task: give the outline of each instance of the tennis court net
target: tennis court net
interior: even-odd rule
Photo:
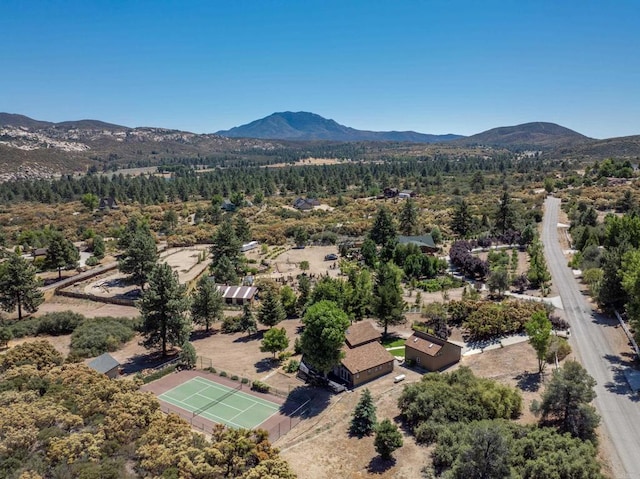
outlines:
[[[230,396],[234,394],[239,390],[242,389],[242,383],[239,383],[236,387],[232,389],[228,392],[217,398],[211,402],[199,408],[192,413],[192,418],[200,415],[204,412],[222,401]]]

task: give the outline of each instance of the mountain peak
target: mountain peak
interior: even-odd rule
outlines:
[[[557,124],[548,122],[531,122],[519,125],[494,128],[456,141],[457,144],[470,146],[479,145],[536,150],[543,150],[571,146],[591,139],[575,131]]]
[[[461,137],[459,135],[432,135],[419,133],[411,131],[401,132],[380,132],[359,130],[342,125],[331,119],[327,119],[315,113],[301,111],[297,112],[286,111],[284,112],[277,112],[263,118],[244,125],[217,132],[218,135],[229,137],[236,137],[289,140],[320,140],[343,141],[388,141],[426,143],[444,142]]]

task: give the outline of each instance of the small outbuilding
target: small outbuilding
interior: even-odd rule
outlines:
[[[303,198],[299,197],[293,202],[293,207],[301,211],[307,211],[311,210],[315,207],[320,206],[320,202],[316,199],[312,198]]]
[[[252,286],[239,286],[217,285],[217,287],[227,304],[240,305],[248,304],[252,302],[257,292],[257,288]]]
[[[90,361],[87,365],[92,369],[103,374],[112,379],[116,378],[119,375],[120,371],[121,364],[114,358],[108,353],[104,353]]]
[[[405,342],[405,360],[412,363],[421,368],[431,371],[436,371],[447,367],[460,361],[461,357],[462,347],[452,342],[439,338],[434,335],[419,331],[414,331],[413,335]]]
[[[108,209],[111,210],[115,210],[119,209],[119,205],[114,197],[105,197],[100,199],[99,205],[99,209],[102,210]]]

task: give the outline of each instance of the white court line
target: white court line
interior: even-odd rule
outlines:
[[[202,414],[198,415],[202,417],[210,416],[218,419],[218,421],[213,421],[222,424],[229,424],[234,426],[238,428],[245,428],[242,426],[237,424],[230,421],[224,419],[214,414],[213,414],[206,411]],[[193,413],[194,411],[189,404],[182,401],[175,399],[171,400],[184,404],[188,407],[183,407],[187,411]],[[169,401],[164,401],[177,406],[182,407],[176,404]],[[194,418],[199,416],[193,416]]]
[[[210,407],[213,407],[219,404],[220,404],[226,407],[237,410],[238,411],[242,411],[242,410],[231,405],[226,403],[225,401],[222,401],[215,404]],[[213,399],[210,397],[204,395],[198,394],[199,395],[204,398],[211,402],[215,401],[215,399]]]
[[[244,393],[240,390],[236,390],[235,394],[239,394],[243,397],[249,399],[254,402],[262,405],[276,411],[280,409],[281,405],[261,398],[256,397],[252,395]],[[202,383],[210,385],[208,386],[216,387],[216,389],[222,389],[214,382],[200,377],[196,377],[192,379]],[[235,388],[232,388],[222,385],[226,390],[232,390]]]

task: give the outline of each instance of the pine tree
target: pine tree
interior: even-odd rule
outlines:
[[[397,234],[393,219],[390,212],[386,207],[383,206],[378,209],[374,223],[369,235],[372,240],[378,245],[385,245],[391,242],[395,241]]]
[[[377,424],[376,413],[376,407],[374,403],[369,389],[365,389],[354,411],[350,426],[350,434],[359,437],[368,436],[375,432],[376,422]]]
[[[266,288],[264,299],[262,299],[262,304],[258,314],[258,321],[262,324],[270,328],[276,325],[286,318],[286,314],[279,295],[275,288]]]
[[[198,282],[197,287],[192,296],[191,312],[192,318],[196,324],[205,324],[205,331],[208,333],[212,322],[223,320],[223,308],[224,300],[222,295],[212,280],[204,275]]]
[[[414,200],[408,198],[404,203],[399,217],[400,229],[403,235],[409,236],[418,234],[419,230],[418,215],[419,213],[418,208]]]
[[[156,245],[152,233],[146,228],[139,228],[128,242],[128,246],[119,261],[119,270],[126,274],[131,274],[133,282],[139,285],[143,291],[149,275],[156,265],[158,258]]]
[[[17,306],[18,312],[18,318],[22,320],[23,310],[29,313],[35,312],[44,300],[43,293],[39,290],[40,282],[36,276],[36,269],[30,262],[15,253],[9,255],[8,260],[0,264],[0,304],[5,311],[12,312]]]
[[[507,190],[505,190],[502,195],[501,200],[495,214],[495,224],[496,230],[503,235],[508,229],[513,229],[515,221],[515,214],[510,196]]]
[[[147,348],[161,347],[162,355],[166,357],[168,345],[182,345],[188,339],[189,329],[186,314],[189,308],[189,304],[185,286],[179,284],[177,276],[168,264],[163,263],[155,266],[149,276],[149,287],[143,294],[138,304],[142,318],[142,324],[141,328],[144,339],[143,345]]]
[[[467,237],[473,230],[474,219],[470,212],[468,203],[464,200],[460,200],[454,207],[454,210],[452,214],[451,229],[462,238]]]
[[[237,237],[240,242],[247,242],[251,241],[252,237],[251,229],[249,223],[242,215],[238,214],[235,221],[235,233]]]
[[[70,240],[66,239],[60,232],[55,231],[52,235],[48,246],[45,261],[46,268],[57,269],[58,273],[58,279],[61,279],[61,272],[62,268],[73,267],[77,265],[79,258],[79,253],[77,249]]]
[[[250,335],[257,332],[257,323],[250,305],[246,303],[243,307],[243,313],[240,319],[239,324],[239,330],[246,333]]]
[[[401,275],[396,266],[391,263],[382,263],[377,271],[372,304],[372,310],[373,314],[377,319],[379,325],[384,328],[384,336],[386,337],[389,325],[395,325],[403,323],[405,319],[403,314],[405,305],[402,295],[399,276]]]

